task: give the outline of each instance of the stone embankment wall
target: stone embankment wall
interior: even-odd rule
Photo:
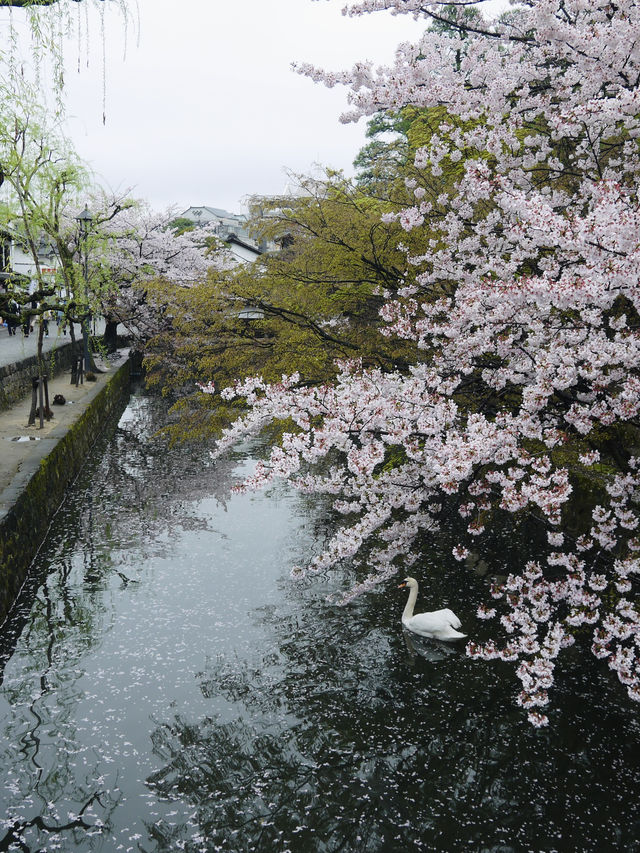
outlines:
[[[103,430],[111,415],[119,411],[129,395],[130,381],[130,369],[128,361],[108,382],[47,456],[41,460],[35,472],[13,506],[0,522],[0,623],[4,620],[23,584],[31,564],[64,497],[65,491],[78,474],[93,444]]]
[[[37,359],[35,355],[18,362],[0,367],[0,411],[8,410],[14,405],[22,400],[30,393],[32,385],[31,378],[38,375]],[[43,355],[49,377],[53,377],[66,370],[71,368],[73,357],[73,348],[71,343],[67,343]]]

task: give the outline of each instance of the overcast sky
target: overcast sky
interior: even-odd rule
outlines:
[[[71,38],[66,48],[69,133],[79,155],[91,165],[98,182],[115,191],[131,190],[134,196],[145,199],[155,208],[207,205],[240,212],[246,195],[281,193],[287,182],[286,169],[307,173],[317,164],[352,171],[351,162],[364,141],[365,122],[345,126],[338,120],[347,103],[343,89],[329,90],[290,70],[293,61],[308,62],[333,70],[347,68],[362,58],[389,64],[399,41],[417,38],[423,26],[407,16],[393,16],[385,12],[353,19],[341,15],[342,0],[127,0],[133,17],[126,29],[116,3],[106,3],[106,70],[104,79],[99,13],[92,12],[89,38]],[[103,78],[106,82],[106,121],[103,125]],[[139,12],[139,37],[136,33],[136,1]]]
[[[99,180],[114,189],[132,188],[135,195],[147,199],[153,207],[207,205],[239,212],[246,195],[281,193],[287,181],[285,168],[307,173],[315,163],[351,170],[351,162],[364,140],[364,122],[357,126],[340,124],[339,116],[347,104],[344,91],[327,89],[291,71],[292,61],[307,61],[337,70],[363,58],[389,63],[397,43],[421,31],[413,20],[386,14],[355,20],[341,16],[342,0],[226,0],[139,0],[139,44],[130,27],[125,58],[123,21],[114,7],[107,13],[106,124],[102,125],[102,42],[97,14],[94,19],[89,66],[77,73],[78,43],[70,43],[69,61],[77,69],[68,76],[71,135],[79,154],[93,165]]]

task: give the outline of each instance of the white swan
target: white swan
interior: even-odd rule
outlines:
[[[397,588],[408,587],[410,591],[408,600],[402,615],[402,624],[407,630],[422,636],[443,640],[453,640],[466,637],[466,635],[456,630],[461,627],[461,623],[457,616],[449,609],[443,609],[435,611],[416,614],[413,613],[418,593],[418,582],[413,577],[407,577]]]

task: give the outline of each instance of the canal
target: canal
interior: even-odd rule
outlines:
[[[548,729],[534,730],[512,700],[518,686],[511,667],[467,659],[463,646],[406,642],[399,622],[405,594],[394,583],[340,608],[334,599],[354,581],[345,568],[308,581],[292,581],[290,569],[315,554],[329,532],[327,514],[307,498],[280,488],[267,494],[230,495],[231,484],[252,469],[259,445],[239,447],[229,458],[212,463],[205,447],[169,449],[153,434],[164,416],[161,402],[137,393],[97,448],[54,521],[18,603],[0,636],[0,851],[83,851],[325,853],[584,851],[640,851],[640,760],[638,711],[600,663],[582,660],[572,649],[562,666]],[[424,582],[418,605],[452,606],[472,638],[487,629],[474,616],[483,581],[451,564],[450,550],[435,544],[415,573]],[[504,555],[485,553],[486,562],[498,564]]]

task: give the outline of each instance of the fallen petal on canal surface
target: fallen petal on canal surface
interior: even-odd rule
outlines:
[[[213,466],[204,447],[168,451],[154,433],[164,414],[159,401],[138,395],[99,447],[57,517],[19,602],[0,639],[0,850],[159,851],[465,851],[640,850],[638,791],[640,756],[636,710],[597,662],[568,657],[555,695],[551,727],[535,732],[512,703],[516,685],[510,667],[469,660],[463,649],[404,636],[398,616],[405,600],[394,584],[339,608],[327,599],[347,589],[352,579],[335,571],[312,582],[292,582],[290,569],[311,556],[328,523],[319,507],[288,491],[230,496],[229,485],[250,469],[261,447],[246,447]],[[467,602],[464,625],[473,628],[474,601]]]

